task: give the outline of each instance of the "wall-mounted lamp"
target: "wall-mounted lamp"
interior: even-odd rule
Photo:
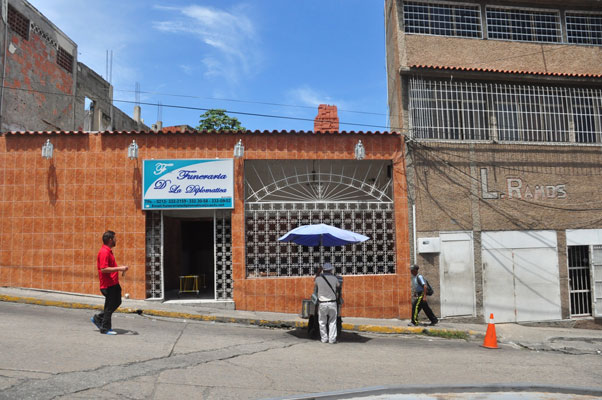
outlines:
[[[138,157],[138,152],[139,148],[134,139],[131,144],[128,147],[128,158],[131,160],[137,159]]]
[[[241,139],[240,139],[234,148],[234,153],[233,153],[235,158],[240,158],[244,156],[244,146]]]
[[[42,157],[46,159],[52,159],[53,155],[53,149],[54,147],[48,138],[46,142],[42,147]]]
[[[354,153],[355,151],[355,157],[357,160],[361,160],[365,158],[365,148],[362,143],[361,140],[359,140],[355,147]]]

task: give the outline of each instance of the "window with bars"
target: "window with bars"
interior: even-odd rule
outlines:
[[[481,7],[477,5],[449,2],[431,2],[419,1],[404,1],[404,27],[405,33],[456,37],[483,38],[481,23]],[[560,10],[548,10],[514,7],[486,6],[487,38],[501,40],[549,43],[563,43],[560,15]],[[566,11],[565,20],[566,26],[567,42],[573,44],[602,45],[602,13]]]
[[[406,1],[404,4],[404,24],[406,33],[426,34],[430,35],[451,36],[474,38],[482,38],[480,9],[478,5],[470,5],[455,3],[428,3],[417,1]]]
[[[534,42],[557,43],[562,42],[560,16],[558,11],[549,11],[513,8],[506,8],[487,6],[486,9],[487,31],[488,38],[493,39]]]
[[[7,20],[8,18],[8,24],[11,28],[13,30],[23,38],[26,40],[29,40],[29,31],[30,23],[29,19],[22,14],[9,4],[8,7]]]
[[[602,89],[573,88],[553,86],[522,85],[410,78],[409,87],[410,126],[414,137],[430,139],[484,140],[554,142],[602,143]]]
[[[389,202],[384,203],[245,203],[246,262],[247,276],[254,277],[312,276],[325,261],[332,262],[337,274],[347,275],[388,274],[395,273],[396,260],[395,249],[394,204]],[[363,243],[333,247],[308,247],[289,243],[279,242],[278,238],[284,235],[291,229],[298,226],[319,223],[329,224],[366,235],[371,238]]]
[[[59,46],[57,53],[57,64],[66,70],[67,72],[72,73],[73,67],[73,57],[68,51],[63,48]]]
[[[569,43],[578,44],[602,45],[602,14],[587,13],[567,12],[565,17],[566,21],[567,38]]]

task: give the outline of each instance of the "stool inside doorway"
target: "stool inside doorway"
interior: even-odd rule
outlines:
[[[184,293],[193,293],[199,294],[199,284],[198,286],[199,276],[197,275],[187,275],[185,276],[179,276],[180,286],[178,296]]]

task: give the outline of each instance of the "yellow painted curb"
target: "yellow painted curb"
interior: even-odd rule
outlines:
[[[135,313],[159,317],[185,319],[189,320],[228,323],[240,323],[244,324],[269,327],[307,328],[309,322],[301,321],[282,321],[278,320],[274,321],[259,319],[225,317],[158,310],[148,309],[136,309],[124,307],[120,307],[116,312],[121,313]],[[445,333],[453,334],[462,332],[471,337],[476,337],[483,336],[482,333],[474,331],[462,331],[437,328],[415,327],[400,327],[365,325],[356,325],[343,322],[342,327],[345,331],[368,332],[386,334],[425,334],[436,335],[440,333],[442,337]],[[0,301],[8,302],[77,309],[87,309],[102,310],[104,306],[72,302],[67,302],[48,300],[43,300],[34,298],[0,295]]]

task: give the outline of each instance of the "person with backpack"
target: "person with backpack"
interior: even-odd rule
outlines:
[[[315,282],[314,293],[316,293],[319,305],[318,310],[320,334],[322,343],[326,343],[335,344],[337,340],[337,323],[338,301],[338,289],[340,285],[339,279],[333,274],[333,265],[327,262],[322,267],[323,272],[315,278]]]
[[[422,275],[418,274],[419,266],[415,264],[410,266],[412,277],[412,289],[414,298],[412,304],[412,313],[410,326],[414,326],[418,325],[418,313],[423,310],[431,322],[430,325],[433,326],[437,324],[438,320],[429,306],[425,297],[434,294],[427,280]]]

